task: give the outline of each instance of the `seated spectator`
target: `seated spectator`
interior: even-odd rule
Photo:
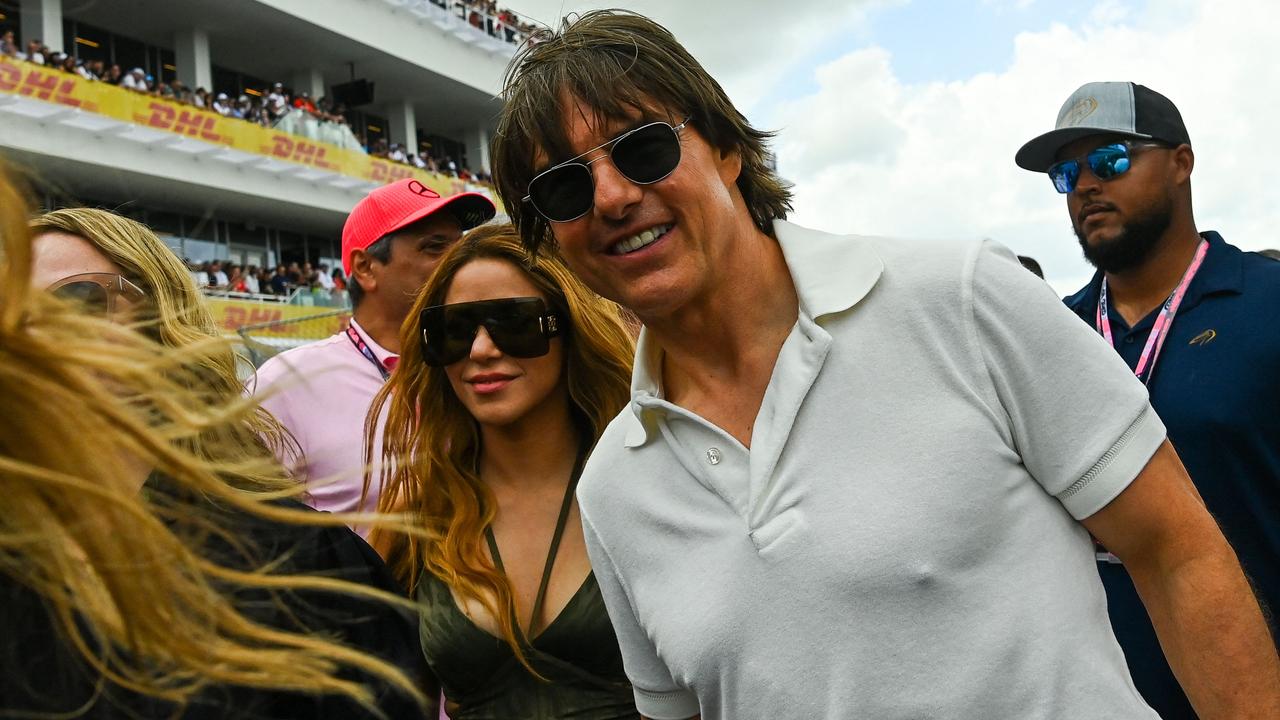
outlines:
[[[227,290],[231,292],[245,293],[249,292],[247,284],[240,265],[231,265],[229,269],[228,276]]]
[[[217,260],[213,260],[210,264],[209,271],[210,286],[222,288],[229,284],[229,278],[223,269],[221,261]]]
[[[20,53],[15,36],[13,31],[9,30],[0,35],[0,55],[12,57],[18,57]]]
[[[227,116],[231,115],[232,111],[232,105],[226,93],[218,93],[211,106],[212,110],[220,115]]]
[[[285,265],[282,264],[277,266],[275,273],[269,280],[269,285],[273,293],[277,295],[287,295],[291,292],[292,283]]]
[[[293,101],[292,106],[296,108],[302,109],[310,113],[316,113],[317,108],[310,98],[309,93],[304,91]]]
[[[173,87],[167,83],[161,82],[156,85],[154,93],[163,99],[174,100],[178,99]]]
[[[319,265],[316,280],[321,287],[326,290],[333,290],[335,285],[330,273],[328,265],[323,263]]]
[[[107,70],[102,79],[103,81],[113,85],[119,85],[124,77],[121,67],[117,64],[112,64]]]
[[[192,104],[198,108],[208,108],[211,104],[211,100],[209,91],[202,87],[198,87],[195,91],[192,100]]]
[[[146,79],[148,77],[142,68],[136,67],[123,77],[120,83],[122,87],[140,92],[149,92],[150,86]]]
[[[390,160],[403,163],[407,161],[407,157],[403,148],[400,143],[392,143],[390,146],[390,150],[388,156]]]
[[[27,51],[24,58],[29,62],[41,65],[45,64],[45,56],[43,44],[40,40],[34,39],[28,42]],[[13,33],[7,33],[9,36]]]
[[[243,280],[246,292],[257,294],[260,293],[259,274],[259,270],[256,266],[250,265],[245,270],[243,276]]]
[[[341,267],[336,267],[332,270],[331,279],[334,289],[338,291],[345,291],[347,287],[347,281]]]
[[[261,294],[274,294],[274,290],[271,286],[271,281],[272,273],[266,267],[257,269],[256,274],[256,282],[257,292]]]

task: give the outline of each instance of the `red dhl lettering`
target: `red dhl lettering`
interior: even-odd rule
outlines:
[[[272,144],[271,153],[274,157],[289,158],[292,154],[294,142],[291,139],[283,135],[276,135],[272,137]]]
[[[146,124],[151,127],[168,130],[173,126],[176,112],[173,108],[161,103],[153,102],[148,105],[152,113],[147,119]]]
[[[223,322],[224,329],[235,330],[245,325],[265,323],[279,323],[283,318],[283,313],[281,309],[260,308],[248,309],[236,306],[229,306],[224,309]],[[278,325],[273,325],[269,330],[278,331],[282,328]]]
[[[280,309],[254,308],[248,315],[248,320],[247,324],[274,323],[281,322],[283,313]],[[281,328],[277,325],[273,325],[270,329],[278,332]]]
[[[12,92],[16,91],[22,79],[22,72],[20,68],[7,63],[0,63],[0,91],[8,92]]]
[[[217,121],[216,117],[201,112],[184,110],[178,116],[176,124],[173,129],[174,132],[200,138],[215,143],[223,141],[223,137],[214,131]]]

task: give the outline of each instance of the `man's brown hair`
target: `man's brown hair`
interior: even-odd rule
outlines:
[[[740,154],[743,166],[736,183],[758,229],[772,236],[772,219],[785,217],[791,209],[791,189],[769,168],[765,143],[773,134],[755,129],[733,105],[724,90],[666,29],[642,15],[620,10],[601,10],[565,18],[558,32],[547,30],[536,36],[513,58],[505,77],[503,95],[505,103],[493,145],[493,178],[501,199],[525,246],[534,253],[545,240],[554,242],[548,222],[524,201],[528,184],[536,174],[538,151],[556,163],[574,155],[565,132],[563,97],[578,99],[594,112],[594,124],[633,120],[636,110],[644,117],[677,124],[688,115],[690,125],[716,149]],[[652,117],[665,111],[671,116]]]

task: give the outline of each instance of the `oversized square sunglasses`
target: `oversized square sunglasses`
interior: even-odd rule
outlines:
[[[122,299],[129,304],[135,304],[147,297],[143,290],[123,276],[115,273],[83,273],[66,277],[48,286],[47,290],[57,297],[75,302],[94,314],[110,317],[116,312],[118,300]]]
[[[521,200],[531,204],[538,213],[551,222],[568,222],[578,219],[590,211],[594,203],[594,178],[589,166],[607,155],[618,172],[634,184],[647,185],[661,181],[674,172],[681,159],[680,133],[691,119],[687,118],[676,126],[660,121],[646,124],[626,132],[567,161],[557,164],[535,176],[529,183],[528,194]],[[581,160],[595,151],[607,148],[607,152],[589,162]]]
[[[539,357],[550,351],[550,338],[560,335],[559,316],[548,309],[544,300],[534,297],[519,297],[432,306],[423,310],[420,315],[424,360],[428,366],[440,367],[452,364],[468,356],[480,327],[484,327],[493,343],[506,355],[521,358]]]
[[[1131,168],[1133,151],[1138,148],[1155,147],[1168,148],[1165,144],[1157,142],[1142,142],[1124,141],[1101,146],[1078,158],[1063,160],[1052,165],[1047,172],[1056,190],[1063,194],[1069,193],[1076,187],[1082,167],[1087,166],[1096,178],[1105,181],[1126,173]]]

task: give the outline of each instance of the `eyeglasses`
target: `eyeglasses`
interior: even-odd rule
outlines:
[[[422,310],[420,317],[420,326],[423,340],[424,362],[429,366],[440,367],[452,364],[468,356],[479,329],[482,325],[500,351],[513,357],[530,358],[542,356],[550,351],[549,339],[560,334],[557,314],[549,312],[543,299],[532,297],[520,297],[433,306]]]
[[[527,195],[521,201],[531,203],[537,212],[551,222],[568,222],[578,219],[590,211],[594,202],[594,179],[589,166],[605,156],[586,162],[580,160],[598,149],[608,148],[607,154],[616,169],[631,182],[638,185],[653,184],[666,178],[675,170],[681,159],[680,133],[691,119],[686,117],[680,124],[673,126],[666,122],[653,122],[631,130],[576,157],[545,170],[530,181]]]
[[[1081,157],[1058,162],[1051,166],[1047,172],[1056,190],[1064,195],[1075,189],[1080,173],[1082,164],[1087,164],[1091,172],[1100,180],[1108,180],[1123,174],[1129,170],[1131,165],[1131,154],[1134,149],[1142,147],[1168,147],[1162,143],[1148,142],[1141,143],[1127,141],[1101,146]]]
[[[146,293],[136,285],[121,275],[113,273],[84,273],[66,277],[48,286],[47,290],[57,297],[75,302],[96,314],[109,317],[115,313],[118,299],[122,298],[131,305],[146,298]]]

